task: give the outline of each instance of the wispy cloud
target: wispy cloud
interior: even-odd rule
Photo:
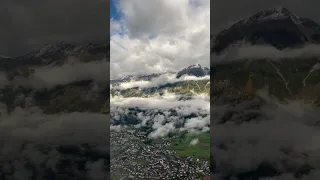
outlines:
[[[144,80],[139,81],[135,81],[123,82],[118,85],[112,85],[112,88],[115,89],[121,89],[121,90],[133,88],[137,87],[142,89],[147,88],[163,86],[163,85],[176,83],[181,82],[190,81],[209,80],[210,80],[210,76],[197,77],[195,76],[186,76],[186,75],[179,78],[176,78],[176,74],[171,74],[165,73],[167,74],[163,74],[158,77],[152,79],[148,81]]]
[[[155,138],[167,136],[170,132],[189,131],[208,131],[210,123],[209,110],[210,112],[209,96],[203,95],[197,95],[188,100],[180,100],[181,96],[168,93],[161,96],[160,95],[148,98],[143,98],[135,97],[125,98],[118,96],[113,96],[110,101],[111,105],[111,123],[114,124],[120,123],[126,124],[126,119],[130,113],[129,108],[136,108],[138,113],[133,115],[138,121],[134,123],[139,127],[144,127],[151,123],[152,132],[149,134],[149,138]]]
[[[250,107],[259,101],[244,102],[235,106],[211,106],[212,139],[211,137],[212,145],[211,154],[213,155],[214,163],[216,166],[214,170],[219,180],[224,175],[229,175],[235,177],[240,174],[251,172],[255,172],[260,173],[258,167],[265,165],[269,167],[279,174],[283,174],[278,177],[269,179],[291,179],[301,168],[310,166],[313,170],[302,179],[311,179],[316,177],[320,177],[318,173],[320,167],[319,160],[320,147],[319,118],[319,109],[299,101],[290,101],[286,104],[282,104],[276,100],[264,95],[268,103],[262,106],[261,109],[250,109]],[[222,117],[227,118],[226,113],[237,112],[225,122],[222,121]],[[278,174],[273,174],[269,171],[269,176],[275,176]],[[260,115],[250,120],[251,117],[257,114]]]
[[[151,74],[152,73],[161,73],[167,70],[171,70],[175,71],[195,63],[199,63],[205,66],[209,66],[210,48],[210,1],[197,0],[197,3],[189,3],[189,1],[181,0],[172,1],[168,0],[160,1],[147,1],[137,0],[133,1],[125,0],[120,0],[118,4],[118,10],[123,14],[119,20],[111,20],[111,26],[112,32],[110,41],[111,49],[110,62],[111,60],[111,78],[118,78],[125,75],[133,75],[143,73]],[[162,17],[157,15],[162,13]]]
[[[109,71],[110,73],[110,65],[108,61],[101,60],[103,61],[93,61],[88,63],[66,64],[59,67],[46,68],[44,67],[39,68],[35,68],[35,72],[27,78],[23,77],[17,77],[13,80],[12,84],[16,86],[20,86],[39,90],[40,89],[50,89],[56,86],[61,85],[66,85],[70,83],[85,80],[92,80],[99,83],[109,83],[110,76]]]
[[[304,45],[306,46],[300,48],[290,49],[279,50],[271,46],[265,45],[244,45],[240,47],[235,47],[227,49],[223,54],[218,56],[213,54],[211,57],[212,62],[234,61],[246,59],[252,59],[250,60],[259,59],[271,59],[275,60],[283,58],[307,58],[320,56],[320,46],[315,44],[310,44],[308,45]]]
[[[56,178],[62,178],[64,172],[79,179],[85,177],[92,180],[97,179],[97,176],[105,178],[108,174],[109,146],[107,142],[109,141],[109,116],[105,115],[90,113],[76,113],[49,115],[43,114],[39,108],[33,108],[33,113],[31,110],[18,108],[10,114],[6,114],[6,105],[1,104],[0,131],[0,159],[2,175],[9,178],[18,179],[30,179],[35,176],[40,177],[45,177],[49,175],[45,173],[51,171]],[[60,168],[61,162],[70,161],[70,169]],[[85,165],[85,169],[78,168],[81,163]],[[89,153],[94,154],[94,157],[90,157]],[[77,161],[82,158],[82,162]]]

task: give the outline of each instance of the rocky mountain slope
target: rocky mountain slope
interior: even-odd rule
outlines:
[[[47,45],[40,49],[23,56],[15,58],[9,58],[1,59],[0,68],[0,72],[5,80],[7,78],[7,83],[0,88],[1,96],[0,101],[5,103],[8,108],[8,112],[11,112],[15,107],[19,106],[26,107],[26,99],[32,99],[33,106],[39,106],[43,109],[45,113],[70,112],[78,111],[83,112],[104,112],[109,100],[109,78],[106,76],[105,82],[97,84],[96,79],[90,78],[93,70],[94,66],[100,66],[94,62],[100,63],[104,66],[108,66],[109,45],[105,44],[87,44],[76,46],[66,43],[60,42],[53,44]],[[48,83],[52,79],[57,83],[47,88],[36,88],[35,84],[40,83],[40,80],[34,79],[37,72],[37,77]],[[53,77],[62,74],[69,74],[74,78],[62,84],[63,79],[57,78]],[[83,72],[72,71],[73,67],[78,69]],[[41,73],[47,76],[42,77]],[[109,67],[104,67],[107,71]],[[69,76],[60,76],[64,78]],[[53,74],[49,74],[50,70]]]
[[[184,75],[192,75],[198,77],[209,75],[210,75],[210,69],[205,67],[203,67],[199,64],[195,64],[181,70],[177,73],[177,78],[179,78],[183,76]]]
[[[320,79],[319,58],[316,52],[318,43],[319,25],[310,19],[298,17],[285,8],[274,8],[259,12],[248,18],[242,20],[217,35],[213,38],[211,67],[210,115],[211,135],[211,179],[225,180],[230,179],[237,179],[241,180],[254,179],[319,179],[319,149],[313,142],[319,131]],[[297,53],[303,48],[307,48],[310,43],[314,44],[313,49],[301,54]],[[247,48],[244,52],[246,57],[236,56],[242,48]],[[217,61],[217,57],[222,58]]]
[[[22,56],[14,58],[2,58],[0,64],[0,70],[7,70],[25,67],[43,66],[47,65],[54,66],[60,66],[66,63],[75,63],[71,60],[77,61],[84,62],[101,59],[105,57],[109,57],[109,44],[85,44],[77,46],[63,42],[56,42],[58,43],[44,45],[44,47],[40,49]]]
[[[213,39],[212,50],[212,56],[218,56],[222,57],[222,53],[228,57],[228,61],[222,61],[217,62],[212,58],[211,66],[212,80],[221,81],[227,80],[235,91],[243,90],[249,79],[252,80],[253,88],[258,89],[266,87],[271,95],[281,99],[304,99],[319,105],[319,84],[320,78],[318,65],[320,61],[316,52],[319,41],[318,36],[320,31],[317,23],[307,18],[300,18],[285,8],[278,8],[268,9],[257,13],[248,18],[244,19],[233,25],[229,28],[222,31]],[[237,54],[238,50],[245,45],[251,44],[251,51],[241,52],[249,56],[241,58]],[[285,56],[278,53],[286,47]],[[253,51],[260,51],[255,55],[248,55]],[[313,43],[313,49],[306,46]],[[254,49],[256,45],[260,45],[260,49]],[[299,50],[305,52],[299,54]],[[275,48],[275,50],[270,50],[270,48]],[[233,46],[233,50],[229,49]],[[299,49],[304,48],[304,50]]]
[[[210,69],[202,66],[199,64],[195,64],[182,69],[177,72],[170,72],[158,74],[154,74],[137,76],[129,76],[119,79],[110,81],[112,87],[110,91],[111,95],[120,95],[126,97],[139,97],[150,96],[154,95],[158,93],[162,93],[166,91],[182,95],[186,95],[194,93],[204,93],[209,94],[210,88],[210,81],[209,77],[210,73]],[[121,87],[124,83],[127,87]],[[191,77],[191,79],[185,78],[183,77]],[[128,85],[131,83],[133,85]]]
[[[47,45],[40,49],[23,56],[10,58],[6,57],[0,59],[0,176],[0,180],[19,179],[29,180],[34,179],[52,180],[71,179],[87,180],[92,179],[107,179],[110,170],[109,125],[109,57],[109,46],[104,44],[88,44],[77,46],[65,43],[56,43]]]
[[[220,32],[215,38],[214,44],[212,48],[212,52],[219,53],[223,51],[231,45],[241,41],[252,44],[268,44],[280,49],[299,46],[310,43],[314,43],[318,44],[320,41],[320,26],[315,22],[307,18],[303,17],[299,17],[294,14],[287,9],[283,7],[278,7],[261,11],[255,14],[248,18],[241,20],[233,25],[231,27]]]

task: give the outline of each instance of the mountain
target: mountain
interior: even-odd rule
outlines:
[[[7,70],[15,68],[18,68],[26,66],[60,66],[67,63],[73,63],[72,60],[76,60],[80,62],[86,62],[100,59],[104,57],[109,57],[109,44],[84,44],[77,46],[63,42],[56,42],[58,43],[48,44],[42,48],[19,57],[15,58],[11,58],[10,61],[3,61],[0,65],[0,70]]]
[[[23,179],[77,179],[81,180],[92,179],[88,175],[89,171],[84,168],[87,164],[98,162],[103,176],[108,177],[110,162],[109,144],[97,147],[97,141],[104,142],[110,139],[108,130],[109,120],[108,116],[104,115],[109,113],[109,76],[104,76],[109,70],[107,59],[103,57],[109,55],[109,46],[88,44],[77,46],[61,42],[46,45],[38,50],[16,58],[0,58],[0,123],[17,121],[12,129],[29,126],[25,135],[18,137],[11,136],[11,131],[6,131],[7,127],[0,126],[1,131],[0,180],[13,179],[17,171],[4,171],[3,161],[7,163],[9,168],[16,162],[24,162],[21,167],[26,174]],[[31,154],[23,150],[6,156],[3,152],[3,147],[14,147],[15,145],[33,147]],[[58,123],[59,129],[51,131],[44,127],[44,122],[55,124]],[[44,132],[40,137],[45,140],[40,142],[31,136],[35,131]],[[59,124],[59,119],[77,125],[70,129],[70,125]],[[32,158],[33,153],[40,154],[44,159],[39,161]],[[52,152],[60,157],[47,165],[46,164],[50,161]],[[91,74],[102,74],[100,80]],[[83,133],[90,134],[89,138],[82,138]],[[98,118],[103,118],[100,124]],[[67,63],[67,66],[59,67]],[[49,132],[54,133],[52,137]],[[74,60],[71,64],[70,59]]]
[[[3,64],[8,63],[6,62],[11,60],[11,58],[10,57],[3,55],[0,54],[0,67],[4,66],[3,65]]]
[[[311,54],[309,57],[305,56],[296,56],[293,54],[291,56],[275,59],[275,56],[267,56],[259,59],[252,57],[252,59],[246,58],[223,61],[219,63],[212,62],[210,67],[214,81],[210,86],[222,86],[212,89],[212,101],[216,98],[239,94],[239,91],[245,91],[246,84],[251,81],[254,89],[267,88],[270,94],[280,99],[303,99],[320,106],[320,74],[318,69],[314,68],[320,62],[318,56]],[[229,28],[222,31],[216,36],[212,46],[212,54],[218,55],[229,47],[236,45],[240,47],[247,43],[263,45],[270,45],[280,50],[284,48],[294,48],[298,49],[302,46],[311,43],[319,43],[317,36],[320,33],[318,24],[307,18],[300,18],[285,8],[281,7],[261,11],[251,16],[236,23]],[[241,41],[245,43],[238,43]],[[226,94],[224,96],[220,93]]]
[[[179,78],[183,76],[183,75],[187,75],[199,77],[203,76],[210,75],[210,69],[202,66],[199,64],[195,64],[183,69],[178,72],[176,77]]]
[[[253,15],[248,18],[243,19],[233,25],[229,28],[224,30],[217,34],[214,41],[213,46],[211,50],[214,53],[221,53],[227,48],[234,44],[241,42],[252,44],[267,44],[272,46],[280,50],[285,48],[301,46],[301,45],[313,43],[317,44],[320,43],[320,26],[315,22],[307,18],[303,17],[299,17],[294,14],[287,9],[283,7],[277,7],[261,11]]]
[[[210,88],[209,79],[200,79],[190,80],[178,79],[185,75],[197,77],[202,77],[206,76],[210,74],[210,69],[199,64],[195,64],[187,67],[177,72],[156,73],[147,75],[125,76],[119,79],[111,80],[110,83],[113,88],[111,88],[111,95],[120,95],[124,97],[145,97],[154,95],[158,93],[162,94],[167,91],[173,93],[180,95],[191,95],[195,93],[202,93],[209,94]],[[120,88],[122,82],[128,85],[124,88]],[[131,86],[128,84],[132,84]]]
[[[179,78],[185,75],[200,77],[207,76],[205,75],[210,75],[210,69],[199,64],[194,64],[182,69],[181,70],[177,72],[173,72],[169,71],[164,73],[157,73],[138,75],[131,75],[123,76],[122,78],[118,79],[111,80],[111,84],[122,82],[137,81],[149,81],[162,75],[165,75],[176,74],[176,78]]]
[[[248,18],[242,20],[212,37],[211,61],[210,104],[210,114],[211,138],[211,155],[211,179],[237,179],[241,180],[254,179],[320,179],[313,173],[319,171],[319,166],[311,161],[319,156],[319,147],[310,148],[299,141],[289,141],[293,139],[301,139],[303,143],[315,135],[300,136],[314,130],[319,131],[320,83],[320,63],[318,55],[312,52],[318,49],[313,47],[302,55],[296,52],[310,48],[310,43],[319,44],[319,25],[310,19],[298,17],[287,9],[282,7],[261,11]],[[252,56],[233,56],[234,52],[246,46],[252,44],[252,51],[242,52],[249,54],[258,49],[262,51],[254,52]],[[255,49],[254,45],[261,45],[272,46],[279,51],[263,46]],[[311,128],[300,133],[300,129]],[[226,131],[233,132],[226,135]],[[280,56],[284,54],[289,56]]]
[[[78,46],[62,42],[57,42],[59,43],[48,44],[37,50],[16,58],[4,58],[0,59],[0,74],[5,74],[10,84],[0,86],[0,102],[6,104],[9,112],[13,111],[17,106],[26,107],[28,99],[32,99],[33,106],[37,106],[44,110],[45,113],[52,114],[63,111],[72,112],[76,111],[81,112],[86,111],[107,113],[104,110],[108,109],[107,104],[109,97],[109,84],[97,83],[95,79],[91,79],[84,76],[82,74],[87,72],[80,72],[78,76],[74,71],[70,76],[76,76],[73,81],[65,83],[59,84],[59,81],[63,82],[63,80],[54,80],[58,82],[55,86],[46,88],[36,88],[33,86],[41,80],[32,80],[35,67],[43,67],[47,68],[58,67],[67,64],[72,64],[76,63],[81,64],[85,64],[91,61],[108,61],[109,51],[109,44],[83,44]],[[16,88],[15,81],[26,81],[27,85],[20,85]],[[69,73],[61,70],[56,73]],[[107,78],[104,82],[108,82]],[[48,77],[42,77],[51,79]],[[23,97],[22,99],[18,97]]]

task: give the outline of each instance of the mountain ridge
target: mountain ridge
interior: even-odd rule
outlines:
[[[108,60],[110,48],[109,44],[104,43],[98,44],[89,43],[76,46],[71,44],[62,41],[50,44],[47,44],[43,47],[39,49],[18,57],[12,58],[1,59],[0,70],[8,70],[20,67],[27,66],[39,66],[48,65],[59,66],[65,64],[69,58],[74,58],[78,59],[78,61],[82,62],[86,62],[94,60],[98,60],[104,57]]]
[[[211,51],[212,55],[220,55],[225,52],[229,60],[225,61],[222,55],[222,61],[216,62],[212,59],[211,65],[212,79],[223,82],[226,81],[228,85],[222,88],[226,91],[221,94],[214,92],[211,97],[227,96],[232,92],[235,94],[240,91],[245,89],[246,84],[251,80],[254,89],[260,89],[266,87],[269,94],[282,100],[287,99],[295,99],[311,101],[317,105],[319,105],[320,96],[319,95],[320,74],[318,68],[314,68],[319,62],[319,57],[315,54],[306,52],[308,56],[303,56],[299,55],[295,56],[281,57],[271,56],[273,51],[268,54],[255,57],[248,56],[242,57],[233,56],[234,51],[229,47],[237,45],[239,48],[246,47],[246,43],[233,44],[239,41],[242,34],[252,46],[259,45],[272,46],[282,53],[283,48],[287,49],[286,53],[291,53],[288,49],[306,45],[313,42],[299,35],[309,34],[314,36],[307,36],[319,44],[319,41],[315,37],[315,33],[319,33],[320,26],[313,21],[307,18],[302,18],[298,17],[285,8],[274,8],[265,11],[261,11],[232,25],[229,29],[221,31],[216,37],[211,37],[216,42],[213,42]],[[255,32],[264,32],[255,37],[253,36]],[[294,35],[295,39],[287,40],[290,35]],[[267,41],[258,41],[257,37],[263,38]],[[300,30],[300,25],[303,26],[303,31]],[[286,23],[292,25],[287,28]],[[276,24],[276,27],[268,27]],[[278,31],[282,28],[286,31]],[[265,17],[269,17],[262,20],[260,20]],[[283,39],[278,37],[286,37]],[[213,83],[212,86],[218,83]],[[258,46],[262,48],[265,46]]]
[[[219,54],[224,51],[235,43],[239,41],[244,41],[253,45],[258,44],[267,44],[272,46],[280,50],[286,48],[291,48],[311,43],[320,44],[320,25],[313,21],[305,17],[299,17],[287,9],[283,7],[277,7],[260,11],[247,18],[241,20],[234,24],[228,28],[221,31],[214,37],[214,41],[212,45],[211,52],[214,53]]]
[[[172,71],[168,71],[163,73],[153,73],[149,74],[133,75],[127,75],[117,79],[113,79],[111,80],[111,84],[114,82],[126,82],[134,80],[149,80],[152,78],[158,77],[164,74],[176,74],[176,78],[179,78],[185,75],[200,77],[208,75],[210,75],[210,69],[207,67],[205,67],[200,64],[196,63],[196,64],[189,65],[188,67],[183,68],[176,72]]]

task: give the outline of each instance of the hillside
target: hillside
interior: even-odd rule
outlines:
[[[319,179],[319,146],[315,142],[319,134],[320,79],[319,58],[319,25],[310,19],[299,17],[285,8],[281,7],[264,10],[242,20],[212,37],[211,62],[210,122],[211,126],[211,178],[220,180],[233,179],[245,180],[253,179]]]
[[[264,10],[255,14],[236,23],[229,28],[222,31],[213,39],[211,67],[212,80],[221,81],[227,80],[233,88],[238,90],[243,89],[249,79],[249,75],[252,74],[253,87],[256,89],[267,88],[271,95],[281,99],[302,99],[313,102],[314,104],[319,105],[319,83],[320,79],[319,70],[319,62],[318,43],[319,25],[313,21],[307,18],[301,18],[283,7]],[[215,59],[219,56],[220,60]]]
[[[165,179],[200,179],[209,174],[209,143],[210,111],[209,104],[210,82],[209,69],[198,64],[184,68],[177,72],[136,76],[129,76],[116,80],[111,81],[110,90],[110,117],[112,143],[111,148],[111,175],[116,179],[120,177],[137,177],[137,174],[141,174],[141,178],[149,178],[153,174],[160,171],[165,172],[159,176]],[[151,173],[148,169],[148,167],[155,167]],[[187,173],[178,173],[181,169]],[[161,158],[160,163],[156,158]]]
[[[109,87],[109,64],[108,60],[109,48],[104,45],[88,45],[78,46],[62,43],[56,43],[44,47],[34,52],[15,58],[0,58],[0,179],[77,179],[81,180],[94,179],[95,174],[91,174],[92,168],[99,165],[100,177],[108,177],[110,170],[110,149],[108,143],[100,144],[109,140]]]

